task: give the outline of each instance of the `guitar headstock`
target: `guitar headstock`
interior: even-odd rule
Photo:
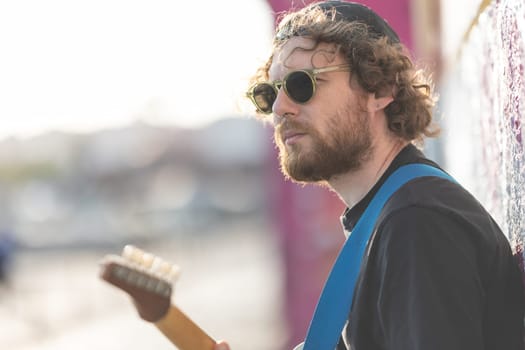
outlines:
[[[168,263],[162,259],[133,246],[128,245],[123,248],[122,255],[109,255],[105,256],[101,263],[102,268],[99,276],[106,281],[129,294],[132,298],[141,318],[150,322],[155,322],[163,318],[168,311],[171,304],[171,296],[173,289],[173,285],[179,275],[180,270],[178,266]]]

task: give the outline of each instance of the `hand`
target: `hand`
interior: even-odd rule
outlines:
[[[216,343],[213,350],[230,350],[229,344],[227,342],[223,341],[220,341]]]

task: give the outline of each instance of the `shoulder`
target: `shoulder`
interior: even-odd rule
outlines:
[[[491,216],[474,197],[457,183],[445,179],[434,177],[428,177],[412,180],[394,193],[384,207],[376,223],[374,238],[372,242],[374,250],[379,250],[380,256],[398,256],[402,258],[425,252],[449,258],[469,259],[474,265],[478,255],[485,256],[487,260],[491,260],[499,255],[508,255],[510,247],[509,242]]]
[[[423,225],[428,226],[429,221],[438,221],[443,225],[459,225],[471,229],[486,230],[488,225],[490,230],[500,231],[491,216],[474,196],[457,183],[447,179],[436,177],[421,177],[408,182],[392,195],[383,208],[377,222],[377,226],[387,223],[391,225],[399,224],[415,226]]]

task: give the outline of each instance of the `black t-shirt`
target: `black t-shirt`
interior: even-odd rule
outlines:
[[[386,204],[379,217],[362,262],[360,274],[356,286],[352,308],[337,349],[368,350],[524,350],[523,333],[524,299],[521,272],[512,254],[508,240],[491,217],[469,193],[456,183],[436,177],[426,177],[412,180],[397,191]],[[349,233],[380,186],[392,172],[402,165],[412,163],[424,163],[436,166],[411,144],[402,150],[376,185],[355,207],[346,210],[342,218],[343,225]]]

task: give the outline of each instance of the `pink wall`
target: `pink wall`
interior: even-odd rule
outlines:
[[[361,0],[359,1],[355,1],[370,7],[377,13],[387,20],[390,25],[397,33],[400,38],[402,43],[406,45],[408,48],[412,48],[413,44],[413,39],[411,21],[411,15],[410,6],[411,0],[391,0],[387,1],[383,0]]]

